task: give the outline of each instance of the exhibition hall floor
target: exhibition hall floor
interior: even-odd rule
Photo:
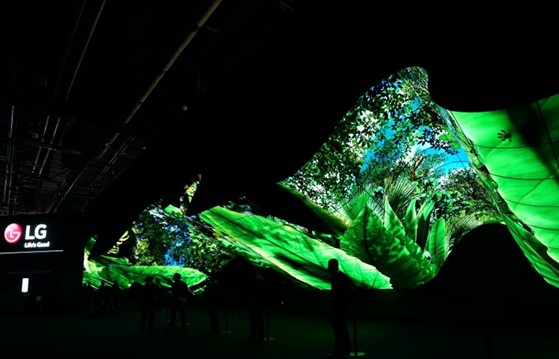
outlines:
[[[8,314],[0,317],[1,347],[2,358],[39,358],[52,357],[85,358],[204,358],[321,359],[327,357],[331,350],[332,337],[327,317],[316,313],[288,312],[281,310],[269,311],[269,339],[258,344],[247,342],[248,332],[248,321],[244,312],[239,310],[220,311],[221,332],[209,334],[209,321],[203,308],[195,306],[189,307],[189,325],[186,330],[166,330],[165,311],[158,312],[154,332],[142,334],[139,330],[139,313],[135,305],[127,305],[118,312],[96,317],[88,312]],[[519,358],[534,359],[556,358],[559,350],[556,330],[533,325],[507,325],[489,328],[480,323],[476,325],[463,325],[446,322],[430,323],[425,320],[396,320],[365,318],[357,318],[351,326],[354,339],[353,355],[365,358],[425,358],[432,359],[479,358],[508,359]]]

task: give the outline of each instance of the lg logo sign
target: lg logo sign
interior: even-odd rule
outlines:
[[[5,241],[11,244],[17,243],[21,237],[22,235],[22,229],[20,225],[16,223],[13,223],[9,225],[5,228],[4,234]]]
[[[46,238],[47,234],[47,224],[39,224],[33,228],[29,225],[25,226],[25,231],[24,240],[41,240]],[[24,233],[22,227],[17,223],[12,223],[7,226],[4,232],[4,238],[6,242],[10,244],[14,244],[18,242],[22,237]]]

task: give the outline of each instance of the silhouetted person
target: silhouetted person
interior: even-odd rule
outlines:
[[[249,338],[249,342],[258,343],[264,341],[265,337],[265,321],[266,299],[266,290],[264,278],[258,269],[253,268],[249,274],[249,277],[247,281],[246,299],[247,310],[249,322],[250,333]]]
[[[81,298],[82,302],[82,307],[81,307],[85,312],[89,313],[91,309],[93,306],[94,294],[95,296],[94,290],[91,285],[90,283],[83,283],[82,286]]]
[[[111,286],[107,288],[108,296],[107,301],[108,311],[111,313],[118,313],[122,307],[120,299],[120,288],[117,282],[115,280]]]
[[[344,359],[349,358],[350,352],[349,319],[349,314],[351,302],[351,292],[353,284],[348,276],[339,269],[339,263],[337,259],[333,258],[328,261],[328,270],[331,280],[331,322],[334,338],[334,350],[332,357],[338,359]]]
[[[108,311],[110,292],[104,281],[103,280],[95,293],[95,302],[96,314],[99,316],[104,316]]]
[[[139,289],[138,297],[139,295],[140,317],[140,329],[142,333],[146,331],[150,332],[153,330],[154,322],[154,318],[157,305],[157,298],[159,290],[157,286],[153,281],[153,277],[147,276],[145,279],[145,284],[137,289]]]
[[[170,310],[169,329],[173,329],[178,314],[180,318],[180,329],[186,329],[187,324],[186,317],[186,307],[188,298],[190,294],[189,286],[185,282],[181,280],[181,274],[176,272],[173,276],[173,282],[171,286]]]
[[[154,283],[157,288],[158,293],[157,294],[156,307],[156,313],[163,309],[163,305],[164,289],[160,278],[154,278]]]
[[[219,333],[219,323],[218,308],[219,294],[216,280],[212,277],[208,277],[206,282],[205,295],[206,304],[210,323],[209,333]]]
[[[155,283],[158,288],[158,296],[156,309],[156,313],[162,312],[163,321],[168,325],[170,309],[170,298],[171,296],[170,292],[170,288],[162,283],[161,278],[156,278]]]

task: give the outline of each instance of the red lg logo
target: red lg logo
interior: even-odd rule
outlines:
[[[12,244],[17,243],[22,236],[22,228],[19,224],[15,223],[11,223],[13,224],[8,225],[5,230],[4,233],[4,237],[6,241],[10,244]]]

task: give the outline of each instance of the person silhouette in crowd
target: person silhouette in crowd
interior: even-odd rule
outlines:
[[[157,286],[154,282],[152,276],[147,276],[145,279],[145,284],[139,288],[140,323],[140,332],[149,332],[153,331],[154,323],[154,318],[157,305],[158,295],[159,290]]]
[[[212,275],[207,278],[206,282],[206,286],[204,291],[205,295],[205,299],[207,308],[208,316],[210,323],[209,333],[219,333],[219,315],[218,311],[219,307],[219,294],[217,285],[217,281]]]
[[[110,293],[106,284],[103,280],[99,286],[95,294],[95,300],[94,298],[95,303],[96,315],[100,317],[105,316],[108,311],[108,306]]]
[[[247,281],[246,299],[247,310],[249,322],[249,336],[248,341],[254,343],[259,343],[265,341],[265,314],[267,297],[266,294],[266,289],[264,277],[258,268],[252,266],[252,269],[249,273],[249,277]]]
[[[116,313],[116,314],[120,313],[123,306],[120,296],[121,292],[120,293],[120,288],[117,281],[114,281],[112,285],[108,288],[108,309],[110,313]]]
[[[159,277],[154,279],[154,283],[156,286],[158,290],[157,300],[156,305],[156,313],[163,312],[164,312],[165,306],[164,300],[165,294],[165,289],[161,281],[161,277],[160,279]]]
[[[82,300],[81,309],[85,311],[87,313],[89,313],[92,307],[94,306],[93,301],[95,293],[90,283],[83,283],[82,285],[81,300]]]
[[[186,329],[187,324],[186,315],[186,308],[188,299],[190,295],[190,291],[187,283],[181,280],[181,274],[176,272],[173,276],[173,281],[171,285],[170,311],[170,315],[168,329],[173,329],[176,321],[177,313],[180,318],[180,324],[179,328]]]
[[[339,359],[347,359],[350,355],[349,317],[351,301],[351,293],[353,284],[348,276],[340,270],[338,260],[333,258],[328,261],[328,271],[330,275],[331,283],[331,323],[334,339],[334,350],[332,354],[332,358]]]

